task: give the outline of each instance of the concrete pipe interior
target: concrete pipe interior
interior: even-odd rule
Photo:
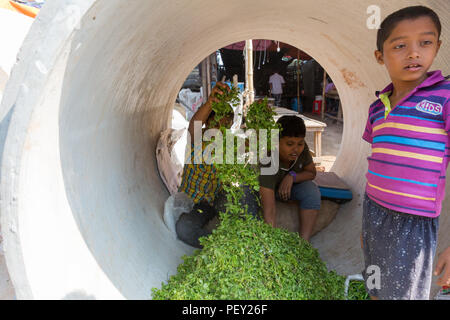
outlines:
[[[374,100],[374,91],[383,87],[389,80],[383,67],[376,64],[373,57],[376,31],[366,27],[368,5],[379,5],[382,17],[399,8],[410,5],[412,1],[361,1],[289,0],[277,3],[258,0],[215,2],[205,0],[189,1],[170,1],[74,0],[63,2],[49,0],[41,11],[24,43],[6,88],[1,108],[2,134],[7,137],[2,153],[1,176],[1,223],[8,269],[18,298],[146,299],[151,297],[151,289],[174,274],[183,254],[190,253],[191,248],[174,239],[162,222],[163,206],[168,194],[158,174],[155,157],[155,148],[159,133],[170,125],[169,120],[177,93],[187,75],[205,56],[228,44],[246,39],[276,39],[302,49],[316,59],[329,73],[340,92],[345,120],[342,145],[333,169],[353,188],[354,200],[341,208],[335,221],[324,231],[315,236],[312,242],[328,265],[342,274],[359,273],[363,267],[359,239],[362,192],[365,184],[366,159],[370,147],[361,139],[369,104]],[[429,6],[441,14],[443,26],[443,45],[434,66],[449,74],[448,52],[450,3],[444,0],[414,2]],[[450,244],[449,192],[447,192],[440,228],[440,247]]]

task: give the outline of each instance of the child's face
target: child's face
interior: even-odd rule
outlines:
[[[431,66],[436,55],[440,47],[441,42],[438,38],[438,31],[432,20],[428,17],[421,17],[413,20],[404,20],[398,23],[388,38],[383,44],[383,52],[375,51],[375,56],[378,62],[385,65],[393,82],[405,82],[420,83],[426,79],[426,74]]]
[[[304,137],[293,137],[285,136],[280,139],[279,144],[279,156],[281,161],[287,162],[296,160],[301,153],[303,152],[305,145]]]

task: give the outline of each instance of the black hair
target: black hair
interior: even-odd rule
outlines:
[[[280,139],[283,137],[305,137],[306,133],[306,127],[304,122],[302,118],[301,118],[297,116],[294,115],[290,116],[283,116],[278,119],[277,123],[280,124],[281,128],[280,133]]]
[[[413,20],[422,17],[428,17],[432,20],[435,25],[438,32],[438,39],[440,38],[441,32],[441,25],[440,20],[437,14],[431,9],[427,7],[423,6],[411,6],[399,10],[391,14],[384,19],[379,28],[377,34],[377,49],[381,52],[383,52],[383,45],[399,22],[406,20]]]

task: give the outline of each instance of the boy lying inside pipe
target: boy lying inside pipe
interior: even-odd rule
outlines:
[[[313,181],[316,175],[316,169],[308,147],[305,141],[306,128],[303,120],[296,116],[283,116],[277,122],[281,127],[279,139],[278,157],[279,157],[279,170],[274,174],[267,175],[261,174],[259,178],[260,186],[260,193],[263,216],[265,221],[272,226],[276,226],[276,208],[275,203],[276,199],[281,201],[296,200],[299,204],[300,228],[299,232],[301,237],[309,242],[321,203],[321,196],[319,188]]]

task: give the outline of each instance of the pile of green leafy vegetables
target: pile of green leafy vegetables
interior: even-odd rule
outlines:
[[[172,300],[219,300],[223,299],[250,300],[339,300],[344,299],[344,289],[345,277],[339,275],[332,271],[328,271],[326,265],[320,258],[317,250],[295,233],[272,227],[260,220],[250,217],[237,218],[228,214],[221,214],[221,223],[210,236],[200,239],[204,249],[196,249],[193,255],[183,257],[184,262],[178,266],[178,273],[170,278],[160,289],[153,288],[153,299]],[[350,289],[349,298],[363,298],[363,287],[356,290]]]
[[[152,299],[168,300],[208,300],[231,299],[262,300],[325,300],[345,299],[344,294],[345,277],[339,275],[333,271],[328,271],[326,265],[320,258],[317,250],[295,233],[279,228],[273,228],[262,220],[258,220],[246,214],[246,209],[241,204],[240,200],[243,195],[242,186],[248,186],[255,191],[259,191],[258,174],[258,165],[250,164],[247,157],[243,164],[233,163],[224,163],[216,166],[221,184],[227,195],[226,211],[219,214],[220,224],[209,236],[200,239],[203,249],[194,251],[192,255],[183,257],[183,262],[178,266],[177,273],[169,278],[159,289],[152,288]],[[265,99],[252,103],[245,115],[245,128],[250,129],[279,129],[273,118],[274,113]],[[238,100],[238,90],[234,88],[220,98],[213,106],[217,122],[232,112],[230,104],[234,105]],[[360,285],[350,284],[349,299],[366,299],[365,288]],[[224,137],[226,128],[220,127]],[[233,151],[236,157],[238,151],[235,146]],[[247,145],[245,151],[249,151]],[[268,150],[273,146],[269,145]]]

